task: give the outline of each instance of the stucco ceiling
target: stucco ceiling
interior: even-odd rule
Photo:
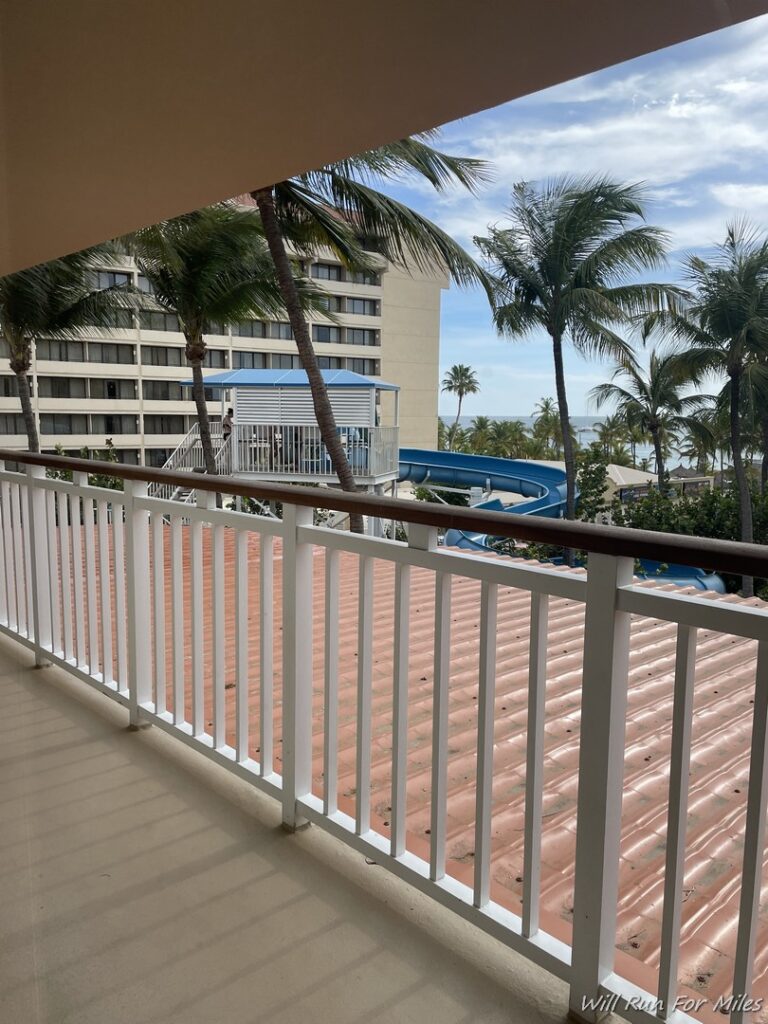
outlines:
[[[768,0],[551,0],[533,4],[512,0],[383,0],[294,0],[277,4],[253,0],[110,0],[0,0],[0,273],[9,272],[376,145],[436,125],[596,69],[767,12]]]

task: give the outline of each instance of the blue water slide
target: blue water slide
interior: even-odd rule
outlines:
[[[514,460],[452,452],[402,448],[399,453],[399,479],[420,486],[444,487],[467,489],[475,487],[484,490],[520,495],[524,500],[506,504],[498,499],[477,503],[475,508],[552,518],[563,518],[566,504],[566,477],[563,469],[525,460]],[[639,576],[704,590],[725,591],[724,583],[718,576],[699,569],[681,565],[667,565],[649,560],[641,560]],[[484,533],[451,529],[445,535],[445,545],[473,550],[488,550],[492,539]]]

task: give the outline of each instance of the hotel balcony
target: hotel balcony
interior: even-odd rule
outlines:
[[[762,602],[633,580],[634,555],[768,576],[768,556],[762,548],[302,488],[259,483],[257,494],[282,503],[282,519],[216,508],[215,491],[253,498],[257,486],[244,479],[197,477],[198,502],[188,505],[148,494],[148,485],[174,486],[178,473],[107,464],[103,471],[124,477],[124,491],[99,489],[87,481],[92,462],[6,451],[0,477],[0,630],[5,658],[0,691],[5,825],[3,1020],[71,1021],[386,1020],[492,1021],[602,1017],[595,999],[637,1024],[722,1020],[718,1009],[734,995],[762,999],[768,994],[768,934],[763,909],[768,700],[768,616]],[[588,571],[441,548],[438,533],[449,526],[578,547],[589,552]],[[402,521],[409,539],[402,543],[312,525],[316,505]],[[72,470],[73,481],[46,477],[46,469]],[[743,998],[730,1015],[743,1020]]]

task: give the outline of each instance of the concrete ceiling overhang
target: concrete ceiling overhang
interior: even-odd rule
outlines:
[[[249,0],[0,0],[0,273],[6,273],[186,211],[604,67],[767,12],[768,0],[545,0],[536,4],[513,0],[295,0],[271,3]]]

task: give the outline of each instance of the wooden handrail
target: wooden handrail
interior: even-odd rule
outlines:
[[[262,501],[279,501],[307,507],[317,507],[416,524],[488,534],[492,536],[578,549],[615,556],[624,556],[702,567],[708,570],[768,578],[768,546],[563,520],[389,498],[370,494],[352,494],[335,489],[275,484],[270,482],[251,483],[231,476],[210,477],[202,473],[175,472],[162,469],[4,449],[0,449],[0,460],[67,471],[109,475],[127,480],[144,481],[213,492],[221,492]]]

